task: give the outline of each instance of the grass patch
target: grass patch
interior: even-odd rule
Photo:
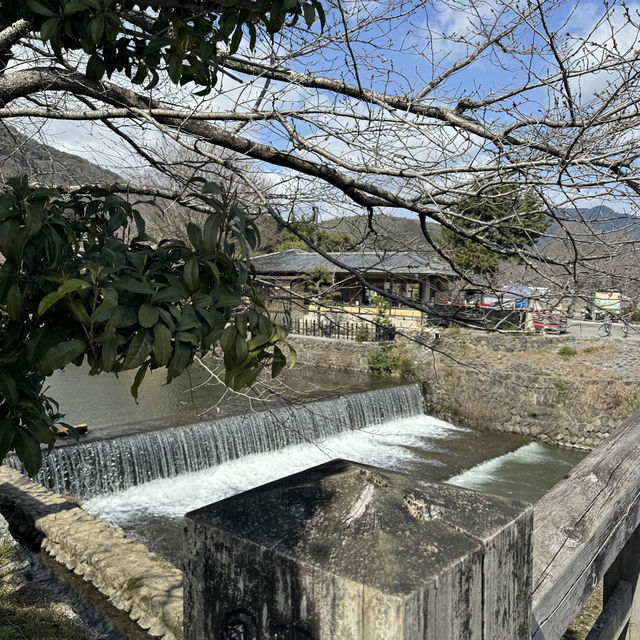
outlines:
[[[0,640],[91,640],[91,637],[81,625],[69,619],[57,604],[49,600],[36,585],[30,583],[16,590],[6,587],[0,587]]]
[[[69,618],[65,610],[56,600],[53,593],[32,582],[23,583],[20,587],[15,587],[7,582],[0,582],[0,640],[91,640],[92,637],[82,625]],[[16,549],[12,543],[0,543],[0,567],[16,560]]]
[[[569,358],[574,356],[578,353],[576,349],[573,348],[566,345],[560,348],[557,353],[562,357],[565,358]]]
[[[15,557],[15,548],[10,542],[5,542],[0,544],[0,566],[8,562],[13,560]]]
[[[586,347],[583,351],[588,354],[607,348],[607,345],[597,345],[599,346],[594,346]]]

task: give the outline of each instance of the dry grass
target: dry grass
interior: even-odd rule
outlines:
[[[64,606],[59,603],[51,592],[33,583],[25,583],[18,587],[5,580],[0,583],[0,640],[91,640],[91,635],[83,626],[69,618]],[[15,551],[13,546],[7,543],[0,543],[0,569],[15,560]]]

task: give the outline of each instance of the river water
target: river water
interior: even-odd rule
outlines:
[[[223,417],[277,405],[287,401],[313,400],[388,386],[394,382],[358,372],[347,372],[297,365],[294,370],[284,369],[275,382],[266,377],[261,379],[252,391],[246,394],[236,394],[227,390],[224,385],[214,380],[208,383],[209,374],[203,367],[195,365],[169,385],[165,384],[166,374],[164,370],[148,373],[140,388],[138,404],[132,397],[129,390],[135,375],[134,371],[126,371],[117,376],[110,374],[89,376],[87,367],[68,366],[64,371],[56,372],[48,381],[48,394],[58,400],[66,421],[71,424],[88,423],[89,433],[80,439],[84,442],[190,423],[202,419]],[[217,373],[221,373],[221,367],[208,360],[205,364]],[[59,442],[56,446],[75,443],[68,440]]]
[[[294,445],[277,451],[246,456],[209,469],[135,486],[123,492],[103,494],[85,501],[83,506],[90,512],[125,531],[129,535],[144,542],[155,551],[180,566],[182,549],[183,517],[186,512],[335,458],[342,458],[412,474],[426,480],[441,481],[534,503],[584,456],[579,452],[527,441],[515,435],[484,432],[459,427],[421,414],[335,435],[314,443]]]
[[[516,435],[459,427],[423,414],[420,388],[416,385],[384,389],[379,378],[296,367],[277,388],[263,384],[262,391],[269,403],[241,396],[222,399],[222,385],[203,386],[190,393],[188,387],[200,385],[205,377],[198,369],[168,387],[160,376],[151,377],[142,387],[138,406],[128,395],[128,376],[89,378],[85,371],[72,368],[52,381],[51,391],[73,422],[89,422],[88,445],[59,450],[42,482],[55,489],[78,494],[87,510],[142,542],[180,567],[184,514],[191,510],[337,457],[413,474],[422,479],[446,482],[533,503],[581,459],[584,453],[537,443]],[[326,398],[319,402],[299,403],[314,398]],[[326,399],[345,393],[353,394],[337,399]],[[193,423],[169,430],[162,427]]]

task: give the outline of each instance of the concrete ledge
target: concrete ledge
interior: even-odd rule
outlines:
[[[28,540],[44,549],[59,562],[92,584],[119,609],[124,611],[151,635],[168,640],[180,640],[183,636],[183,574],[178,568],[150,551],[143,545],[127,539],[122,532],[91,516],[70,499],[50,491],[7,466],[1,466],[0,471],[0,512],[9,522],[10,526]]]

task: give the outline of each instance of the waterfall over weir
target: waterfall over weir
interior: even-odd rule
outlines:
[[[317,440],[339,433],[423,413],[423,400],[419,385],[406,385],[343,396],[333,399],[293,405],[285,405],[258,412],[145,433],[53,449],[43,460],[43,466],[36,479],[51,490],[84,498],[105,493],[119,491],[159,478],[167,478],[207,468],[248,455],[275,450],[291,445]],[[17,467],[17,460],[9,463]]]

